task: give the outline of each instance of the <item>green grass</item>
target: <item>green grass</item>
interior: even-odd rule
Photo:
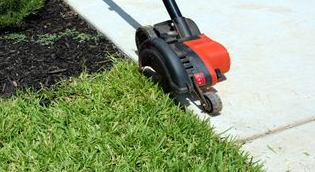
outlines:
[[[2,37],[0,37],[0,39],[6,39],[4,40],[14,41],[12,42],[17,43],[21,42],[26,41],[27,37],[26,35],[22,34],[13,33],[11,34],[7,34]]]
[[[1,0],[0,3],[0,28],[2,28],[17,25],[21,23],[23,19],[30,15],[35,14],[44,6],[44,1],[42,0]]]
[[[91,75],[83,74],[77,78],[73,78],[60,84],[55,90],[43,90],[37,93],[21,93],[15,98],[0,101],[0,171],[120,171],[221,171],[225,172],[254,171],[261,171],[261,165],[252,162],[249,155],[240,151],[240,147],[230,139],[222,139],[216,135],[206,122],[199,121],[192,113],[183,111],[156,86],[139,74],[135,64],[119,61],[111,71]]]
[[[25,42],[30,42],[37,43],[43,46],[53,45],[54,44],[61,39],[65,37],[67,37],[71,38],[80,43],[87,41],[93,40],[97,40],[102,36],[98,34],[91,34],[77,31],[75,28],[68,28],[60,32],[55,33],[51,33],[39,34],[34,37],[35,36],[26,35],[22,33],[7,33],[2,36],[0,36],[0,40],[4,40],[11,41],[16,44],[16,43]]]

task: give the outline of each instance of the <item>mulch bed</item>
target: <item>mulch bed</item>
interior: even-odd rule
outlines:
[[[110,55],[118,52],[114,45],[104,37],[98,36],[97,32],[87,25],[77,14],[72,11],[60,0],[47,0],[44,7],[37,15],[31,16],[24,21],[20,26],[12,28],[0,29],[0,97],[8,97],[14,95],[18,89],[30,88],[35,91],[40,89],[42,86],[47,87],[55,84],[60,81],[68,78],[71,76],[78,76],[84,70],[90,72],[95,72],[106,69],[110,69],[112,63],[109,58]],[[58,34],[66,32],[67,28],[69,30],[75,30],[76,34],[83,33],[83,35],[93,36],[95,39],[90,39],[78,40],[74,35],[70,36],[64,36],[55,40],[55,42],[48,44],[38,43],[39,35],[44,38],[45,34]],[[14,33],[26,35],[26,39],[17,43],[17,41],[7,39],[3,39],[3,36]]]

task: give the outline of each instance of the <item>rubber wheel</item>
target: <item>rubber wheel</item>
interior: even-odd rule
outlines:
[[[154,38],[158,37],[154,30],[152,26],[148,25],[149,26],[143,26],[137,29],[135,38],[137,49],[139,50],[140,47],[142,43],[148,39]]]
[[[139,55],[142,56],[138,59],[149,59],[147,60],[151,63],[145,63],[147,64],[140,63],[143,65],[139,65],[139,69],[146,77],[151,78],[152,78],[153,82],[157,83],[162,87],[165,92],[171,92],[171,88],[170,88],[168,80],[167,81],[168,71],[164,68],[162,67],[163,65],[160,60],[158,60],[161,55],[156,49],[146,49]]]
[[[150,66],[145,66],[140,69],[140,70],[144,76],[146,76],[148,78],[153,78],[151,79],[155,82],[158,82],[160,77],[154,69]]]
[[[222,110],[223,104],[222,106],[222,102],[219,96],[215,93],[211,92],[206,92],[208,93],[204,93],[204,96],[207,102],[209,108],[205,109],[209,114],[210,112],[210,115],[219,115],[221,110]]]

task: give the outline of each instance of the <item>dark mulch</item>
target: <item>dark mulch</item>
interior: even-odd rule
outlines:
[[[74,36],[66,36],[51,45],[42,45],[34,41],[39,35],[57,33],[63,32],[67,29],[74,29],[78,32],[98,36],[97,32],[91,28],[72,11],[60,0],[47,0],[44,8],[36,15],[30,17],[18,27],[5,29],[0,30],[0,37],[13,33],[23,34],[27,36],[27,40],[17,43],[11,40],[4,39],[0,39],[0,97],[6,97],[14,95],[17,89],[31,88],[36,91],[43,86],[48,87],[72,76],[77,76],[84,70],[91,72],[95,72],[104,69],[109,69],[112,64],[109,58],[109,54],[117,53],[117,50],[112,43],[103,37],[97,37],[97,39],[86,40],[82,42],[78,41]]]

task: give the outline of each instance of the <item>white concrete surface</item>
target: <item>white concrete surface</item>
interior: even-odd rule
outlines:
[[[315,119],[315,39],[315,1],[309,0],[300,1],[292,0],[267,0],[258,2],[253,0],[238,0],[234,1],[224,0],[217,1],[213,0],[196,0],[192,1],[178,0],[179,5],[184,15],[195,20],[204,33],[226,46],[230,53],[232,60],[232,69],[227,75],[227,81],[220,83],[215,87],[223,101],[224,107],[221,116],[211,118],[211,124],[215,126],[218,132],[228,131],[224,134],[230,134],[240,139],[256,138],[285,127],[307,122]],[[169,19],[161,1],[143,0],[64,0],[92,25],[116,44],[119,48],[133,59],[137,61],[136,49],[134,38],[135,29],[139,26],[157,23]],[[203,118],[208,116],[192,103],[188,106]],[[301,141],[311,135],[309,131],[305,136],[297,135],[296,137],[301,136]],[[314,125],[310,127],[315,132]]]
[[[312,122],[295,128],[289,129],[283,132],[270,135],[255,140],[246,144],[243,148],[243,150],[250,151],[257,159],[261,159],[265,164],[267,171],[278,172],[284,172],[288,171],[293,172],[314,172],[315,170],[314,163],[315,165],[315,131],[314,133],[315,122]]]

